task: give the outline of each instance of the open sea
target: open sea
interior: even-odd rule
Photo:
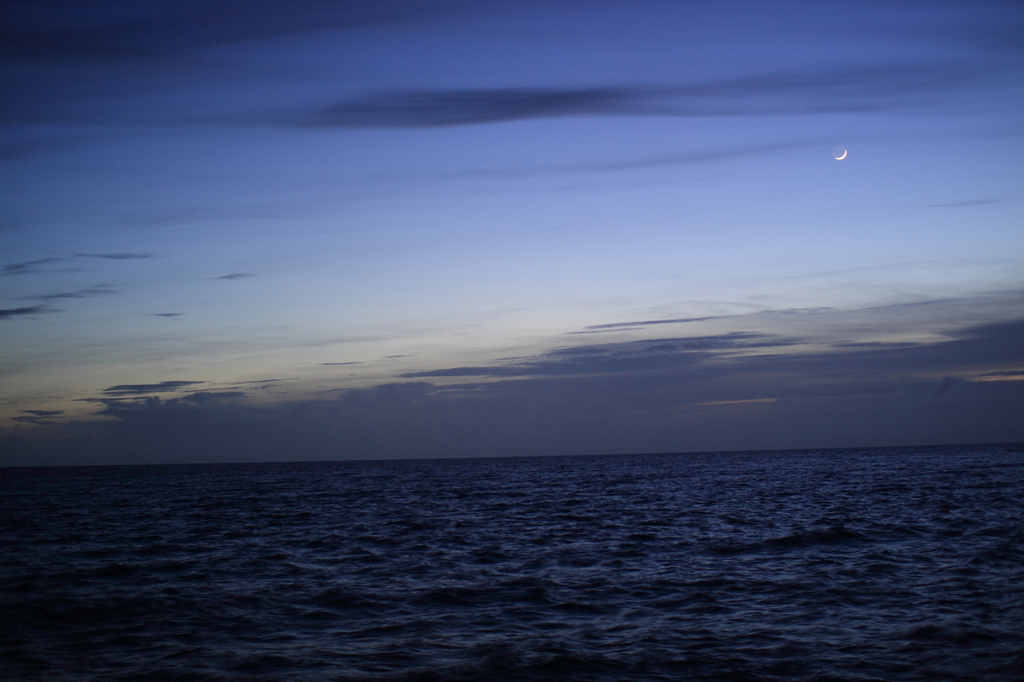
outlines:
[[[510,680],[970,680],[1024,680],[1024,445],[579,457],[0,469],[0,680],[167,680],[379,681]]]

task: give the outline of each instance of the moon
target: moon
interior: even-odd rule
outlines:
[[[848,153],[848,149],[838,145],[832,148],[832,156],[837,160],[841,160],[845,159]]]

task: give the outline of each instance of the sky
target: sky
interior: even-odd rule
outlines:
[[[271,1],[267,0],[12,0],[0,11],[0,422],[0,465],[450,457],[807,448],[1024,441],[1024,6],[1017,2],[870,1],[498,0]]]

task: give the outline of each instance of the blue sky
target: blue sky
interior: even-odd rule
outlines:
[[[1022,237],[1024,9],[1012,2],[415,2],[217,2],[14,2],[5,4],[0,56],[7,96],[0,112],[0,299],[0,417],[12,463],[395,457],[806,447],[1020,440],[1024,401],[1024,241]]]

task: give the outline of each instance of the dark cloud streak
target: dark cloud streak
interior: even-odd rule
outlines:
[[[103,253],[97,254],[77,253],[70,257],[66,256],[50,257],[5,265],[0,271],[0,275],[8,276],[15,275],[60,272],[75,272],[80,270],[76,268],[68,268],[58,269],[43,267],[54,263],[70,261],[74,258],[94,258],[108,260],[127,260],[156,258],[151,254],[144,254],[120,252],[116,253]]]
[[[53,426],[57,425],[59,423],[44,417],[34,416],[16,416],[11,417],[12,421],[40,426],[40,425]]]
[[[4,266],[0,272],[4,276],[40,273],[43,272],[60,272],[69,270],[57,270],[39,267],[55,263],[70,260],[66,257],[49,257],[35,260],[9,264]]]
[[[35,0],[31,2],[8,1],[0,12],[0,63],[77,63],[82,61],[142,63],[173,57],[185,51],[251,40],[282,37],[318,31],[407,24],[429,20],[454,11],[472,9],[477,3],[449,0],[425,3],[414,0],[379,0],[370,3],[353,0],[296,0],[283,4],[274,0],[210,0],[206,2],[151,3],[140,12],[136,3],[112,1],[98,3],[89,13],[81,11],[75,2]]]
[[[716,319],[721,319],[728,316],[708,316],[704,317],[665,319],[646,320],[633,322],[611,323],[586,326],[583,331],[575,332],[570,332],[570,334],[592,333],[606,331],[617,331],[623,329],[631,329],[655,325],[687,323],[705,321]]]
[[[190,394],[179,399],[200,405],[204,405],[214,403],[220,401],[237,399],[246,397],[246,393],[239,391],[221,391],[217,392],[207,391],[203,391]]]
[[[919,66],[864,67],[815,73],[770,74],[678,86],[627,86],[553,89],[533,88],[510,88],[451,90],[405,90],[385,92],[328,106],[287,122],[299,126],[352,128],[375,127],[410,128],[480,124],[540,118],[589,115],[700,116],[779,115],[887,111],[926,105],[923,95],[970,88],[997,74],[998,70],[960,64],[935,64]]]
[[[207,279],[214,280],[234,280],[255,277],[256,275],[252,273],[246,273],[243,272],[239,273],[232,273],[227,275],[212,277]]]
[[[115,253],[102,253],[98,254],[78,253],[74,255],[77,257],[98,258],[102,259],[115,260],[145,259],[154,258],[155,256],[151,254],[145,254],[121,252]]]
[[[189,386],[205,383],[201,381],[164,381],[153,384],[138,384],[118,385],[103,389],[102,393],[113,396],[133,396],[177,391]]]
[[[104,295],[111,295],[119,292],[106,285],[97,285],[95,286],[82,289],[71,292],[64,292],[52,294],[47,294],[20,297],[26,300],[39,300],[43,301],[65,299],[81,299]]]
[[[0,319],[11,319],[15,317],[26,316],[30,316],[45,313],[62,312],[56,309],[51,309],[44,305],[38,305],[9,309],[0,309]]]
[[[623,113],[646,99],[634,88],[605,88],[548,90],[522,89],[445,90],[427,91],[399,91],[381,94],[324,108],[300,122],[312,127],[436,127],[574,115]]]

